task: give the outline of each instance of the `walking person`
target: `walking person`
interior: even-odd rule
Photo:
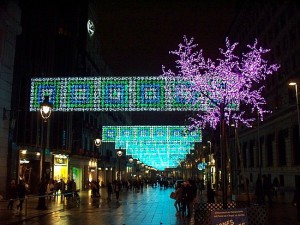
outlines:
[[[209,181],[207,184],[207,202],[210,203],[215,203],[214,195],[214,191],[211,186],[211,184]]]
[[[294,196],[293,200],[293,204],[297,207],[297,213],[298,221],[298,225],[300,225],[300,188],[298,187],[296,187]]]
[[[72,179],[72,195],[75,200],[75,197],[77,197],[77,187],[76,183],[74,179]]]
[[[16,180],[12,180],[10,183],[10,185],[7,195],[7,197],[9,200],[7,207],[7,209],[12,210],[13,208],[14,202],[18,195],[17,194],[17,187],[15,181]]]
[[[119,195],[121,187],[121,185],[119,181],[116,181],[115,184],[115,189],[114,189],[116,196],[116,200],[119,201]]]
[[[23,208],[23,204],[26,194],[26,189],[25,184],[23,180],[20,180],[18,185],[17,186],[17,192],[19,200],[19,204],[17,205],[17,209],[20,209],[21,212]]]
[[[263,175],[263,191],[265,196],[266,194],[268,201],[269,207],[272,207],[272,198],[273,192],[272,187],[271,178],[266,176],[267,175]]]
[[[261,177],[259,174],[256,182],[255,191],[256,198],[257,200],[257,204],[262,205],[264,205],[265,204],[264,193]]]
[[[113,189],[112,186],[111,182],[108,182],[107,189],[107,195],[108,193],[107,199],[109,203],[111,201],[111,197]]]
[[[47,186],[47,182],[43,179],[42,179],[39,185],[39,189],[38,194],[39,194],[38,199],[38,205],[36,209],[41,210],[45,210],[47,209],[46,204],[46,196]]]
[[[178,183],[176,188],[175,195],[175,200],[174,204],[176,211],[176,216],[180,215],[181,211],[181,206],[182,192],[182,188],[181,184]]]
[[[66,185],[63,179],[60,179],[59,187],[61,194],[61,203],[64,199],[64,197],[66,189]]]

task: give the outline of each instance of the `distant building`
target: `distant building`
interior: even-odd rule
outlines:
[[[97,26],[98,16],[95,12],[98,1],[72,1],[72,5],[65,1],[33,1],[18,1],[22,14],[21,20],[22,32],[18,23],[20,15],[16,16],[12,23],[7,23],[15,29],[6,29],[11,37],[9,48],[14,49],[14,36],[18,35],[16,42],[16,54],[13,72],[13,50],[9,55],[5,56],[3,50],[1,55],[12,61],[8,64],[12,67],[5,72],[10,76],[5,77],[1,75],[1,79],[8,84],[5,88],[6,94],[2,96],[5,108],[12,110],[9,119],[2,122],[0,124],[9,136],[9,143],[1,146],[1,165],[5,166],[2,161],[6,161],[6,147],[8,151],[7,180],[21,178],[28,183],[32,193],[36,193],[36,183],[43,177],[50,179],[63,180],[74,179],[79,189],[88,188],[87,182],[91,180],[104,179],[98,171],[114,161],[111,154],[114,150],[114,145],[102,145],[98,148],[94,143],[95,139],[101,137],[101,125],[131,125],[131,113],[95,112],[53,112],[47,123],[43,122],[39,112],[29,112],[30,92],[30,78],[36,77],[103,76],[113,76],[101,55],[101,44],[97,37],[101,32]],[[14,16],[8,14],[8,5],[3,8],[6,18]],[[8,130],[9,120],[15,125]],[[1,57],[2,66],[7,62]],[[10,98],[11,84],[12,88],[12,96],[10,105]],[[6,176],[3,168],[1,176]],[[27,150],[26,154],[22,154],[22,150]],[[0,24],[5,23],[1,19]],[[5,68],[1,67],[1,71]]]
[[[282,65],[278,72],[267,80],[265,91],[265,95],[268,108],[273,111],[263,122],[256,122],[253,128],[249,129],[244,128],[238,129],[239,137],[246,175],[250,182],[255,184],[258,174],[266,175],[271,178],[272,182],[276,177],[278,179],[281,187],[287,192],[292,190],[296,185],[300,185],[300,145],[296,103],[295,86],[288,86],[289,81],[293,80],[297,82],[299,92],[300,80],[300,44],[299,40],[300,36],[300,4],[296,1],[247,1],[240,2],[239,11],[227,35],[232,42],[239,42],[240,51],[244,51],[246,44],[253,44],[256,37],[260,46],[272,50],[267,54],[269,62]],[[231,160],[232,166],[232,176],[236,178],[239,176],[241,163],[237,157]],[[238,150],[234,147],[234,139],[232,136],[231,148],[232,154]],[[234,185],[239,185],[237,181]]]
[[[11,119],[10,115],[12,115],[14,111],[11,111],[11,97],[12,87],[14,68],[14,63],[16,42],[16,38],[21,32],[20,20],[21,18],[21,11],[16,1],[1,1],[0,6],[0,85],[0,105],[1,109],[0,113],[1,117],[0,122],[0,179],[3,182],[0,182],[0,194],[5,193],[6,189],[6,184],[10,183],[8,176],[7,178],[8,168],[10,165],[10,161],[7,160],[7,155],[9,150],[8,145],[8,141],[12,139],[12,135],[10,131],[15,125],[15,121]]]

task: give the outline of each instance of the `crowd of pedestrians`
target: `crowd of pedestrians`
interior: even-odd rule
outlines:
[[[55,199],[60,195],[63,200],[64,197],[68,198],[73,197],[77,194],[76,184],[74,180],[69,178],[66,184],[62,178],[59,181],[51,179],[47,181],[43,178],[38,185],[38,192],[36,197],[38,198],[38,204],[36,209],[43,210],[47,209],[46,204],[46,199],[51,200],[52,198]],[[14,210],[14,203],[17,202],[16,209],[22,211],[23,209],[23,204],[26,196],[30,191],[28,187],[21,178],[17,185],[15,180],[11,181],[8,189],[7,196],[8,201],[7,210]]]

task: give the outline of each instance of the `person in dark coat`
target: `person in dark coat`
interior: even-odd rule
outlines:
[[[108,194],[107,199],[109,201],[111,201],[111,199],[113,188],[111,182],[108,182],[107,189],[107,196]]]
[[[47,182],[43,179],[42,179],[39,186],[38,206],[37,207],[38,210],[45,210],[47,209],[46,204],[46,198]]]
[[[265,204],[264,192],[262,183],[261,176],[259,175],[256,181],[255,192],[257,203],[257,204],[261,205]]]
[[[207,184],[207,202],[210,203],[215,203],[214,194],[214,192],[212,188],[211,189],[211,184],[209,181]]]
[[[119,201],[119,195],[121,188],[121,186],[120,181],[115,181],[114,189],[116,196],[116,200]]]
[[[22,210],[23,203],[26,195],[26,191],[25,182],[24,184],[23,180],[20,180],[18,185],[17,186],[17,192],[19,200],[19,204],[17,205],[17,209],[20,209],[21,212]]]
[[[294,198],[293,199],[293,203],[297,208],[298,224],[300,225],[300,189],[298,186],[295,190]]]
[[[18,196],[17,193],[17,187],[15,181],[16,180],[12,180],[10,184],[9,191],[8,189],[7,197],[9,200],[7,207],[7,209],[12,210],[13,208],[14,202]]]
[[[267,197],[269,206],[272,207],[272,196],[273,194],[271,178],[266,176],[267,175],[263,175],[263,189],[264,195],[268,196]]]

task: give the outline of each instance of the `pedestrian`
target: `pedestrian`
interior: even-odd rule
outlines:
[[[107,189],[107,195],[108,193],[107,200],[110,201],[111,201],[111,197],[113,189],[112,186],[111,182],[108,182]]]
[[[264,194],[264,192],[262,184],[261,176],[259,174],[256,181],[255,192],[255,194],[257,202],[257,204],[262,205],[266,204],[265,203]]]
[[[17,209],[20,209],[21,212],[22,210],[23,203],[26,195],[26,189],[24,181],[22,179],[19,182],[18,186],[17,184],[17,191],[19,202],[18,206],[17,204]]]
[[[275,177],[273,181],[274,196],[277,197],[279,186],[279,181],[277,177]]]
[[[186,202],[188,202],[187,197],[187,182],[183,182],[182,185],[182,191],[181,204],[180,202],[181,206],[181,216],[182,218],[186,216],[187,206],[188,203]]]
[[[264,195],[268,195],[267,196],[269,207],[272,207],[272,200],[273,190],[272,185],[271,178],[266,176],[267,175],[263,175],[263,189]]]
[[[211,184],[209,181],[207,184],[207,202],[210,203],[215,203],[214,195],[214,191],[211,186]]]
[[[191,218],[193,212],[193,208],[194,202],[197,196],[197,188],[195,180],[189,179],[187,181],[187,217],[190,218]]]
[[[72,179],[72,194],[74,199],[77,195],[77,188],[76,183],[74,179]]]
[[[16,180],[13,180],[10,182],[10,186],[8,190],[7,197],[9,200],[7,207],[7,209],[12,210],[13,208],[14,202],[17,197],[17,187],[15,181]]]
[[[115,181],[115,186],[114,190],[116,195],[116,200],[119,201],[119,195],[121,187],[121,185],[119,181]]]
[[[180,215],[181,210],[181,206],[182,192],[182,185],[178,183],[176,187],[175,194],[175,200],[174,204],[176,211],[176,216]]]
[[[100,197],[98,198],[102,197],[100,195],[100,184],[98,178],[95,184],[96,186],[96,197]]]
[[[65,194],[66,189],[66,185],[63,179],[60,179],[60,181],[59,186],[58,184],[61,194],[61,200],[62,202]]]
[[[51,178],[47,184],[47,190],[46,188],[47,195],[49,199],[50,201],[52,196],[53,195],[54,187],[53,181]]]
[[[298,225],[300,225],[300,189],[298,185],[295,190],[294,198],[293,199],[293,203],[295,207],[296,205],[297,209]]]
[[[46,204],[46,196],[47,186],[47,182],[43,179],[42,179],[39,185],[38,195],[39,193],[38,200],[38,205],[36,209],[41,210],[45,210],[47,209]]]

